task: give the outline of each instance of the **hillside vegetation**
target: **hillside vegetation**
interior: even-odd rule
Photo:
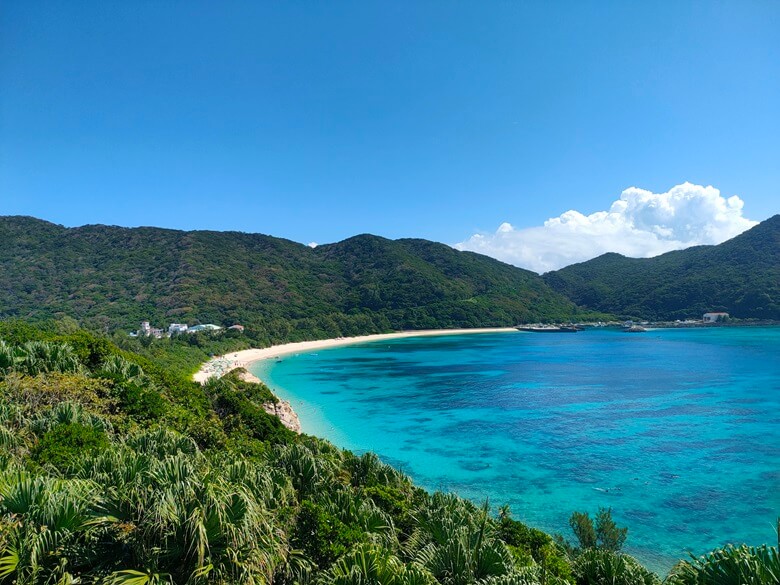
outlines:
[[[572,514],[571,525],[577,540],[573,545],[513,520],[505,507],[498,515],[453,495],[426,492],[372,454],[358,456],[311,437],[294,435],[259,406],[270,398],[266,387],[240,384],[230,376],[201,386],[168,372],[144,356],[123,351],[106,340],[78,330],[67,333],[13,322],[0,324],[0,583],[23,585],[293,584],[308,585],[654,585],[660,580],[620,549],[628,534],[612,522],[609,510],[600,510],[594,519],[583,513]],[[722,549],[702,558],[680,563],[666,580],[669,585],[779,583],[780,565],[776,547]]]
[[[612,253],[541,276],[477,254],[457,251],[445,245],[418,239],[390,240],[366,234],[313,249],[290,241],[258,234],[92,226],[67,228],[28,217],[0,217],[0,318],[43,319],[68,317],[97,330],[134,329],[142,318],[161,325],[175,321],[248,325],[255,346],[278,342],[405,329],[493,326],[506,326],[524,322],[597,319],[612,315],[658,320],[698,317],[708,311],[726,311],[736,318],[780,320],[780,216],[775,216],[732,240],[716,246],[700,246],[647,259],[628,258]]]
[[[0,217],[0,318],[37,319],[71,317],[95,330],[136,329],[144,318],[160,325],[172,322],[210,322],[222,325],[241,323],[266,336],[258,342],[307,339],[406,329],[515,325],[520,322],[563,320],[578,314],[574,304],[552,289],[537,275],[474,253],[456,251],[445,245],[422,240],[390,240],[366,234],[314,249],[283,239],[257,234],[91,226],[70,229],[28,217]]]
[[[735,318],[780,320],[780,215],[776,215],[735,238],[715,246],[702,246],[672,252],[648,259],[634,259],[612,253],[544,275],[545,282],[583,308],[628,317],[658,320],[700,318],[704,312],[725,311]]]

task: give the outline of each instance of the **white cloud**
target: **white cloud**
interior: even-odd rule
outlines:
[[[306,245],[309,247],[313,249],[317,247],[318,245],[318,243],[313,241]]]
[[[476,234],[464,241],[454,245],[455,249],[475,251],[536,272],[545,272],[590,259],[607,252],[617,252],[630,257],[649,257],[673,250],[704,244],[718,244],[739,234],[757,224],[742,215],[743,202],[737,195],[725,199],[715,187],[695,185],[687,182],[659,194],[634,187],[624,190],[618,200],[614,201],[608,211],[601,211],[587,215],[571,210],[544,222],[543,226],[519,229],[506,222],[502,223],[494,233]]]

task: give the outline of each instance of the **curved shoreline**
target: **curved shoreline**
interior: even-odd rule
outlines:
[[[414,337],[492,333],[499,333],[518,332],[514,327],[496,328],[448,329],[407,331],[391,333],[298,342],[277,345],[266,348],[259,348],[243,350],[226,354],[212,359],[204,363],[193,377],[194,382],[205,383],[210,377],[223,375],[234,369],[245,367],[254,362],[278,357],[289,354],[343,346],[359,343]]]

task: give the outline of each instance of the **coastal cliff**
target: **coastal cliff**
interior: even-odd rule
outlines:
[[[279,402],[275,404],[271,403],[264,404],[263,407],[267,413],[277,416],[285,427],[298,434],[301,434],[301,425],[297,415],[289,402],[279,399]]]
[[[301,426],[300,421],[291,404],[275,395],[260,379],[245,369],[244,364],[236,359],[237,354],[233,354],[234,358],[230,359],[226,356],[215,358],[203,364],[199,372],[193,376],[193,380],[203,385],[211,379],[232,376],[245,384],[256,385],[259,391],[257,395],[261,400],[255,400],[255,404],[260,406],[265,413],[277,417],[284,427],[297,434],[301,434]]]
[[[262,406],[267,413],[277,417],[286,428],[298,434],[301,434],[301,427],[300,420],[289,402],[281,399],[277,397],[278,402],[265,402]],[[246,370],[239,372],[239,378],[245,382],[258,384],[262,384],[261,380]]]

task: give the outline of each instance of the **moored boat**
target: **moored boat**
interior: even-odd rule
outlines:
[[[524,331],[538,333],[577,333],[580,329],[575,326],[570,326],[540,325],[534,326],[517,326],[516,329],[520,331]]]

